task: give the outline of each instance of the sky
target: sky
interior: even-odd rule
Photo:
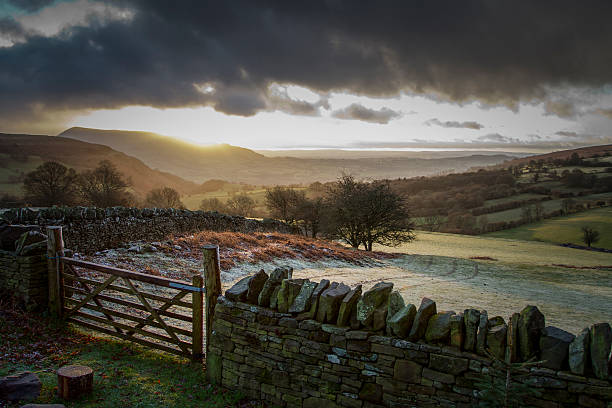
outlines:
[[[397,1],[364,2],[333,0],[303,2],[234,0],[220,2],[152,0],[0,0],[0,133],[57,134],[71,126],[150,131],[203,144],[224,143],[262,149],[323,148],[380,149],[430,148],[527,149],[552,150],[612,142],[612,1],[503,1],[499,0]]]

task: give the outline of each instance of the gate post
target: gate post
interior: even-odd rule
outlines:
[[[215,245],[207,245],[203,247],[203,264],[205,275],[205,303],[206,325],[206,354],[208,354],[212,330],[214,311],[218,296],[221,294],[220,267],[219,258],[219,247]]]
[[[202,289],[203,287],[203,279],[201,275],[197,275],[192,278],[192,286],[193,286],[201,290],[192,292],[192,357],[192,361],[202,361],[203,353],[203,308],[204,310]]]
[[[64,252],[64,246],[61,226],[48,226],[46,230],[47,234],[47,255],[48,275],[49,297],[49,311],[52,316],[58,318],[62,318],[63,298],[63,279],[62,275],[63,271],[63,265],[58,256],[63,256]]]

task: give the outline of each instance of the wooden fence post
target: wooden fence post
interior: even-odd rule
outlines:
[[[192,286],[200,289],[200,292],[192,292],[192,302],[193,306],[192,313],[192,361],[202,361],[203,353],[203,308],[204,310],[202,287],[203,289],[203,279],[201,275],[197,275],[192,278]]]
[[[206,353],[208,355],[213,322],[214,310],[218,297],[221,293],[220,267],[219,260],[219,247],[215,245],[207,245],[203,247],[203,265],[205,273],[205,302],[206,324]]]
[[[48,275],[49,297],[49,310],[52,316],[58,318],[62,318],[63,298],[63,280],[62,276],[63,270],[63,265],[57,257],[63,256],[64,246],[61,226],[47,226],[47,253]]]

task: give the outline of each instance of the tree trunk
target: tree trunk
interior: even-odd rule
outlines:
[[[57,372],[58,380],[58,396],[63,399],[72,400],[84,395],[92,392],[93,384],[93,372],[90,367],[84,366],[73,365],[61,367]]]

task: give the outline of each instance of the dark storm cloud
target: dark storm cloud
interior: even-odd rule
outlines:
[[[8,3],[20,9],[30,12],[34,12],[39,10],[49,5],[55,1],[53,0],[8,0]]]
[[[468,129],[479,130],[485,126],[477,122],[473,121],[457,122],[459,121],[445,121],[443,122],[435,118],[425,121],[424,124],[430,126],[435,125],[447,128],[464,128]]]
[[[388,108],[383,108],[379,110],[371,109],[356,103],[354,103],[345,108],[332,112],[332,116],[339,119],[354,120],[359,120],[373,123],[386,124],[391,120],[400,117],[400,113]]]
[[[409,1],[356,2],[347,0],[298,2],[237,0],[220,2],[143,0],[117,0],[106,4],[132,10],[133,19],[101,23],[92,17],[88,27],[74,27],[55,37],[28,36],[26,41],[0,50],[0,123],[8,118],[28,120],[44,110],[71,110],[121,107],[127,105],[166,107],[208,105],[228,114],[249,115],[275,107],[269,88],[270,83],[297,84],[323,94],[333,90],[371,96],[388,96],[403,91],[427,94],[454,101],[479,100],[483,102],[513,106],[519,101],[546,97],[547,89],[559,85],[595,87],[612,82],[612,23],[612,1],[569,1],[507,2],[484,0],[422,2]],[[317,114],[312,106],[287,102],[287,109]],[[45,2],[11,0],[25,8],[43,7]],[[202,94],[197,88],[208,83],[215,92]],[[568,111],[551,106],[550,112],[565,115]]]

